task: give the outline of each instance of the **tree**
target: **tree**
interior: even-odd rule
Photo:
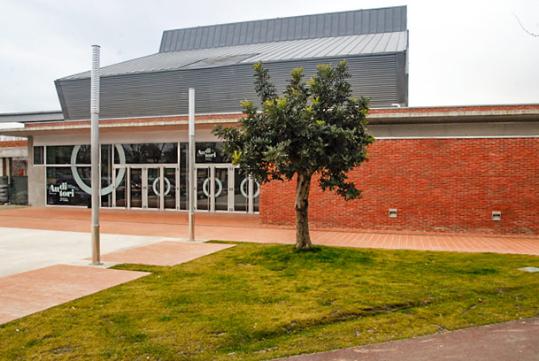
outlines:
[[[533,37],[539,37],[539,33],[536,33],[532,32],[525,27],[518,16],[515,14],[513,14],[515,17],[522,30],[529,35]]]
[[[368,99],[352,97],[352,88],[346,79],[350,78],[346,61],[341,61],[334,67],[327,64],[318,64],[316,74],[306,82],[304,78],[303,68],[296,68],[292,70],[290,79],[283,94],[279,97],[267,71],[260,62],[253,66],[255,78],[255,90],[260,99],[260,109],[251,101],[245,101],[241,103],[244,115],[240,122],[240,126],[235,128],[217,127],[213,132],[224,141],[224,151],[231,156],[233,163],[239,165],[243,172],[249,174],[261,183],[277,180],[296,180],[295,206],[296,222],[296,248],[302,250],[312,248],[309,231],[308,216],[308,202],[311,183],[314,176],[323,190],[335,191],[346,200],[357,199],[361,193],[347,177],[347,172],[367,159],[367,146],[375,140],[366,131],[368,104]]]

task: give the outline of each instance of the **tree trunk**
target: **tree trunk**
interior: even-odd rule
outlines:
[[[308,213],[308,201],[311,179],[311,174],[304,174],[298,173],[296,189],[295,212],[296,210],[296,249],[301,250],[311,249],[312,245],[309,232]]]

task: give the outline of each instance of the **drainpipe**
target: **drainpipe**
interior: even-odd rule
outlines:
[[[100,175],[100,148],[99,137],[100,79],[100,45],[92,45],[91,91],[91,100],[90,104],[91,122],[91,213],[91,231],[92,253],[92,265],[101,265],[100,254],[100,225],[99,221],[100,199],[100,190],[101,186]]]

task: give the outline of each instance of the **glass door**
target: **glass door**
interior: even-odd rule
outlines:
[[[229,180],[229,167],[217,167],[217,166],[213,168],[213,172],[212,176],[213,180],[212,185],[213,186],[212,193],[214,206],[213,209],[215,211],[229,211],[228,203],[229,204],[228,194]]]
[[[147,208],[152,209],[160,209],[161,197],[161,184],[160,168],[155,168],[147,168],[146,185],[145,189],[147,193]]]
[[[143,168],[129,168],[129,201],[128,208],[143,208]]]
[[[218,211],[234,211],[233,202],[233,178],[232,167],[227,165],[199,165],[196,166],[196,192],[197,196],[196,205],[196,209],[213,212]]]
[[[113,174],[113,181],[115,185],[113,192],[112,202],[114,207],[154,209],[160,210],[171,209],[178,209],[180,197],[179,190],[179,168],[171,166],[159,165],[147,165],[149,166],[139,167],[128,166],[115,168]]]
[[[179,170],[176,168],[164,167],[166,168],[162,168],[163,180],[163,209],[179,209],[179,188],[178,184],[179,178]]]
[[[128,177],[126,173],[126,167],[120,168],[114,168],[113,173],[113,177],[114,189],[112,194],[113,196],[113,207],[120,207],[127,208],[128,205],[127,186],[128,181],[127,180]]]
[[[234,176],[234,194],[233,198],[234,202],[234,211],[239,212],[253,213],[259,211],[259,202],[260,184],[250,177],[242,173],[239,168],[234,168],[233,172]]]
[[[211,191],[210,182],[211,184],[210,166],[202,167],[196,169],[196,178],[195,191],[196,197],[195,206],[197,210],[201,210],[210,211],[211,209],[210,201],[211,197]]]
[[[234,172],[234,211],[241,212],[248,212],[248,185],[247,183],[249,178],[240,173],[240,169],[235,167]]]

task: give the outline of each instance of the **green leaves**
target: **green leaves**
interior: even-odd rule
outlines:
[[[274,99],[276,96],[276,91],[274,85],[270,81],[270,77],[267,69],[263,68],[262,64],[259,62],[255,64],[254,63],[253,68],[255,72],[255,90],[263,102],[269,99]]]
[[[254,65],[255,90],[260,100],[261,109],[257,108],[252,101],[243,101],[241,105],[244,113],[240,128],[216,128],[214,133],[225,142],[225,152],[230,154],[234,163],[239,165],[243,171],[250,174],[260,182],[266,182],[276,179],[291,179],[299,173],[307,175],[320,174],[319,184],[322,189],[334,191],[345,199],[353,199],[359,197],[360,193],[353,182],[347,180],[346,172],[357,166],[367,158],[367,146],[375,140],[367,132],[368,98],[353,98],[351,85],[347,82],[350,76],[345,60],[335,65],[319,64],[315,75],[305,81],[303,68],[292,69],[290,79],[282,95],[278,95],[267,71],[260,62]]]

